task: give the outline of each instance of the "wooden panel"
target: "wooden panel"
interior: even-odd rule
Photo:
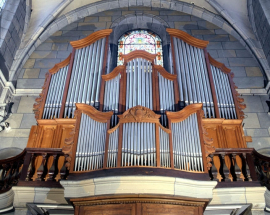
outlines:
[[[152,214],[159,215],[177,215],[182,214],[189,215],[193,215],[197,214],[197,207],[191,207],[178,205],[160,204],[155,204],[143,203],[142,206],[142,215],[154,215]]]
[[[31,148],[34,147],[34,146],[36,142],[37,134],[37,130],[38,126],[34,125],[36,126],[32,126],[30,132],[28,141],[27,146],[27,148]]]
[[[45,126],[41,126],[42,131],[41,132],[39,135],[40,135],[39,144],[38,148],[51,148],[53,144],[54,137],[57,126],[58,125],[43,125]]]
[[[79,214],[90,215],[136,215],[135,208],[135,204],[111,204],[107,205],[100,205],[90,206],[80,207],[80,211]]]
[[[221,126],[224,119],[210,119],[212,120],[207,119],[203,119],[202,121],[205,129],[208,134],[208,137],[212,139],[213,139],[213,146],[216,148],[226,148],[225,144],[224,135],[222,135],[222,126]]]
[[[223,119],[203,119],[203,124],[208,134],[208,137],[213,139],[214,147],[219,148],[247,148],[246,141],[246,139],[250,140],[250,137],[246,138],[243,131],[242,124],[242,120],[238,120],[238,119],[234,120],[228,119],[229,120]]]

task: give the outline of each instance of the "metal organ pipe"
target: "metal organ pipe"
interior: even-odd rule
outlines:
[[[67,66],[62,68],[56,73],[52,75],[46,100],[43,113],[43,119],[46,119],[59,118],[60,110],[62,105],[62,101],[63,93],[67,75],[68,67],[70,66]]]
[[[80,126],[77,147],[75,162],[74,171],[88,171],[92,170],[101,169],[103,166],[104,155],[105,149],[105,141],[107,129],[106,123],[101,123],[96,121],[92,119],[87,115],[82,113]]]
[[[105,38],[103,38],[86,47],[76,50],[74,60],[72,71],[71,79],[70,80],[65,108],[64,117],[72,118],[74,117],[75,103],[84,103],[93,106],[97,107],[99,104],[99,98],[102,69],[105,47]]]
[[[123,129],[122,152],[122,157],[121,166],[156,166],[156,151],[155,128],[155,123],[123,123]]]
[[[170,158],[169,141],[169,134],[164,131],[164,130],[159,127],[159,131],[160,145],[160,165],[161,167],[170,168]]]
[[[218,106],[221,117],[227,119],[237,119],[234,103],[229,81],[228,79],[228,75],[224,73],[218,68],[212,65],[211,64],[211,69],[212,71],[215,89],[217,96]]]
[[[117,163],[118,147],[119,130],[119,128],[118,127],[115,131],[110,134],[109,141],[108,154],[107,167],[110,168],[116,167]]]
[[[175,106],[174,94],[173,81],[169,80],[165,78],[159,73],[158,72],[159,84],[159,89],[160,105],[161,119],[161,123],[165,128],[167,125],[167,118],[165,114],[165,111],[175,111]]]
[[[141,105],[151,109],[152,110],[153,109],[152,88],[152,67],[151,62],[141,58],[137,58],[127,63],[126,70],[127,83],[126,90],[127,88],[126,95],[126,110],[132,107],[139,105]]]
[[[198,125],[197,116],[196,112],[184,120],[180,122],[176,123],[172,123],[172,127],[173,149],[173,154],[174,164],[175,168],[187,171],[203,172],[203,163],[200,139]]]
[[[117,115],[118,113],[119,100],[120,74],[118,74],[115,78],[105,82],[105,89],[104,94],[105,92],[104,99],[104,106],[103,111],[113,111],[114,113],[111,120],[111,125],[112,127],[116,125],[118,121]]]
[[[184,102],[186,106],[190,104],[197,103],[203,103],[203,108],[205,117],[210,118],[215,117],[213,100],[212,98],[209,80],[203,50],[199,48],[194,47],[175,37],[173,37],[175,57],[176,62],[176,71],[178,79],[180,100]]]

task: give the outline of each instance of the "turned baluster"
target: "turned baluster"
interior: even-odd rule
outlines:
[[[226,166],[228,170],[228,175],[229,176],[225,177],[225,181],[227,177],[230,181],[233,181],[233,177],[231,173],[232,161],[231,163],[230,155],[221,154],[222,158],[223,159]],[[223,170],[224,174],[225,174],[224,168]]]
[[[56,166],[57,154],[54,154],[48,158],[47,165],[47,169],[48,171],[45,177],[45,181],[50,181],[54,180],[55,170],[56,172]]]
[[[65,163],[65,156],[59,156],[57,164],[57,169],[55,179],[57,182],[61,179],[61,175],[65,175],[66,170]]]
[[[236,163],[240,170],[240,173],[238,177],[236,177],[240,180],[245,181],[245,177],[243,173],[243,162],[241,156],[241,154],[237,154],[234,153],[232,154],[234,161],[235,159]]]
[[[35,160],[34,167],[35,171],[33,176],[32,179],[34,181],[40,181],[43,179],[41,178],[44,172],[44,169],[47,156],[47,153],[43,153],[41,156],[37,156]]]
[[[214,155],[213,159],[214,165],[215,166],[217,171],[217,175],[216,177],[220,183],[223,178],[220,173],[221,164],[219,155]]]

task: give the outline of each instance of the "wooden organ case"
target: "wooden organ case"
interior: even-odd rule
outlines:
[[[71,42],[73,50],[69,57],[61,63],[57,64],[47,73],[42,91],[34,106],[37,125],[32,127],[29,138],[27,148],[44,148],[61,149],[65,156],[60,156],[58,161],[59,167],[65,165],[73,179],[82,174],[111,169],[118,170],[122,168],[152,168],[156,171],[163,169],[179,172],[188,172],[196,178],[196,174],[207,174],[213,163],[217,164],[223,161],[216,155],[209,157],[218,148],[246,148],[246,142],[251,140],[250,136],[245,138],[242,127],[242,122],[244,115],[242,111],[245,106],[237,91],[232,79],[233,75],[225,65],[214,60],[207,51],[208,41],[199,40],[182,31],[174,29],[166,29],[171,38],[171,49],[173,69],[170,74],[161,66],[155,64],[156,55],[140,50],[135,51],[123,56],[124,65],[115,67],[111,72],[107,73],[108,46],[111,29],[107,29],[96,32],[81,40]],[[162,214],[163,210],[175,214],[180,210],[188,211],[188,214],[202,214],[208,200],[203,199],[199,200],[194,199],[147,195],[136,195],[134,196],[112,196],[78,199],[72,199],[77,214],[101,214],[96,211],[111,211],[111,214]],[[33,164],[36,167],[29,180],[49,180],[48,174],[43,179],[38,170],[42,164],[50,169],[55,158],[51,158],[44,164],[42,156],[37,156]],[[60,169],[55,180],[63,179]],[[216,180],[223,180],[217,169]],[[226,165],[233,161],[227,156]],[[126,206],[117,206],[124,203]],[[185,104],[183,109],[180,104]]]

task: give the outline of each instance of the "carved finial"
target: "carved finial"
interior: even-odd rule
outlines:
[[[119,115],[120,121],[121,123],[130,122],[146,122],[159,123],[159,121],[160,115],[156,114],[151,110],[148,108],[141,106],[136,106],[129,109],[121,115]]]

